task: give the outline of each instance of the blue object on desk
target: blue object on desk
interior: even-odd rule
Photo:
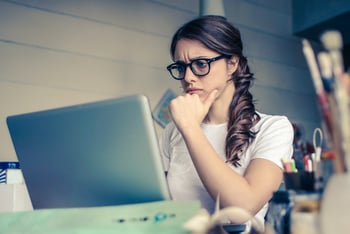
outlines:
[[[20,167],[20,166],[19,162],[0,162],[0,169],[19,169]]]
[[[238,234],[244,232],[246,228],[246,224],[226,224],[222,226],[224,227],[223,228],[227,233],[232,234]]]

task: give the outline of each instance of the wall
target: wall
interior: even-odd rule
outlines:
[[[293,18],[293,32],[298,35],[308,38],[311,40],[319,41],[320,35],[326,30],[338,30],[342,35],[343,39],[343,43],[350,45],[350,34],[349,30],[350,26],[350,0],[320,0],[316,1],[292,0]]]
[[[170,88],[180,93],[179,83],[171,79],[165,68],[171,61],[168,52],[170,38],[177,27],[199,14],[199,0],[132,0],[128,1],[120,0],[56,0],[0,0],[0,144],[0,161],[17,159],[7,129],[5,119],[9,115],[137,93],[143,93],[150,98],[151,106],[154,107],[166,89]],[[292,36],[291,7],[291,0],[224,0],[226,16],[240,28],[245,45],[246,54],[251,63],[251,68],[257,79],[253,90],[259,111],[267,113],[287,115],[291,121],[304,125],[306,138],[310,139],[314,128],[320,126],[313,88],[302,52],[300,39]]]

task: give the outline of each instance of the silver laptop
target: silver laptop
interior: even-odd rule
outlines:
[[[140,203],[156,201],[169,200],[170,198],[159,152],[158,143],[148,99],[142,95],[129,96],[60,108],[11,116],[7,117],[7,124],[24,177],[32,203],[34,209],[51,208],[90,207]]]

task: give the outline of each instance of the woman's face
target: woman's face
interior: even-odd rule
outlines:
[[[223,97],[227,97],[231,99],[234,93],[234,86],[232,81],[227,81],[231,79],[232,74],[237,68],[237,59],[238,58],[234,57],[230,59],[221,59],[210,63],[210,71],[207,75],[203,76],[196,76],[191,70],[189,66],[186,69],[184,79],[180,81],[185,92],[191,94],[197,94],[203,101],[211,91],[215,89],[219,90],[218,94],[218,98]],[[199,41],[186,39],[182,39],[178,41],[176,47],[174,57],[175,62],[181,61],[182,62],[189,63],[195,59],[210,59],[219,56],[220,54],[207,48],[201,43]]]

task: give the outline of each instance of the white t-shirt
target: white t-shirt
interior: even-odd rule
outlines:
[[[168,172],[167,179],[172,199],[177,200],[199,200],[204,208],[208,209],[208,212],[213,213],[215,206],[215,202],[206,190],[197,173],[191,159],[184,141],[180,133],[171,121],[164,130],[160,139],[160,148],[163,161],[164,169]],[[272,161],[282,168],[282,159],[290,159],[293,153],[293,149],[292,145],[293,139],[293,129],[291,123],[285,116],[259,114],[261,118],[259,122],[254,126],[253,131],[258,131],[256,137],[247,150],[240,162],[241,166],[237,167],[230,165],[231,169],[242,175],[243,175],[249,163],[252,159],[261,158]],[[201,127],[207,138],[220,157],[225,161],[225,139],[227,132],[227,124],[212,125],[202,124]],[[255,215],[257,219],[264,223],[264,217],[267,211],[268,203]]]

